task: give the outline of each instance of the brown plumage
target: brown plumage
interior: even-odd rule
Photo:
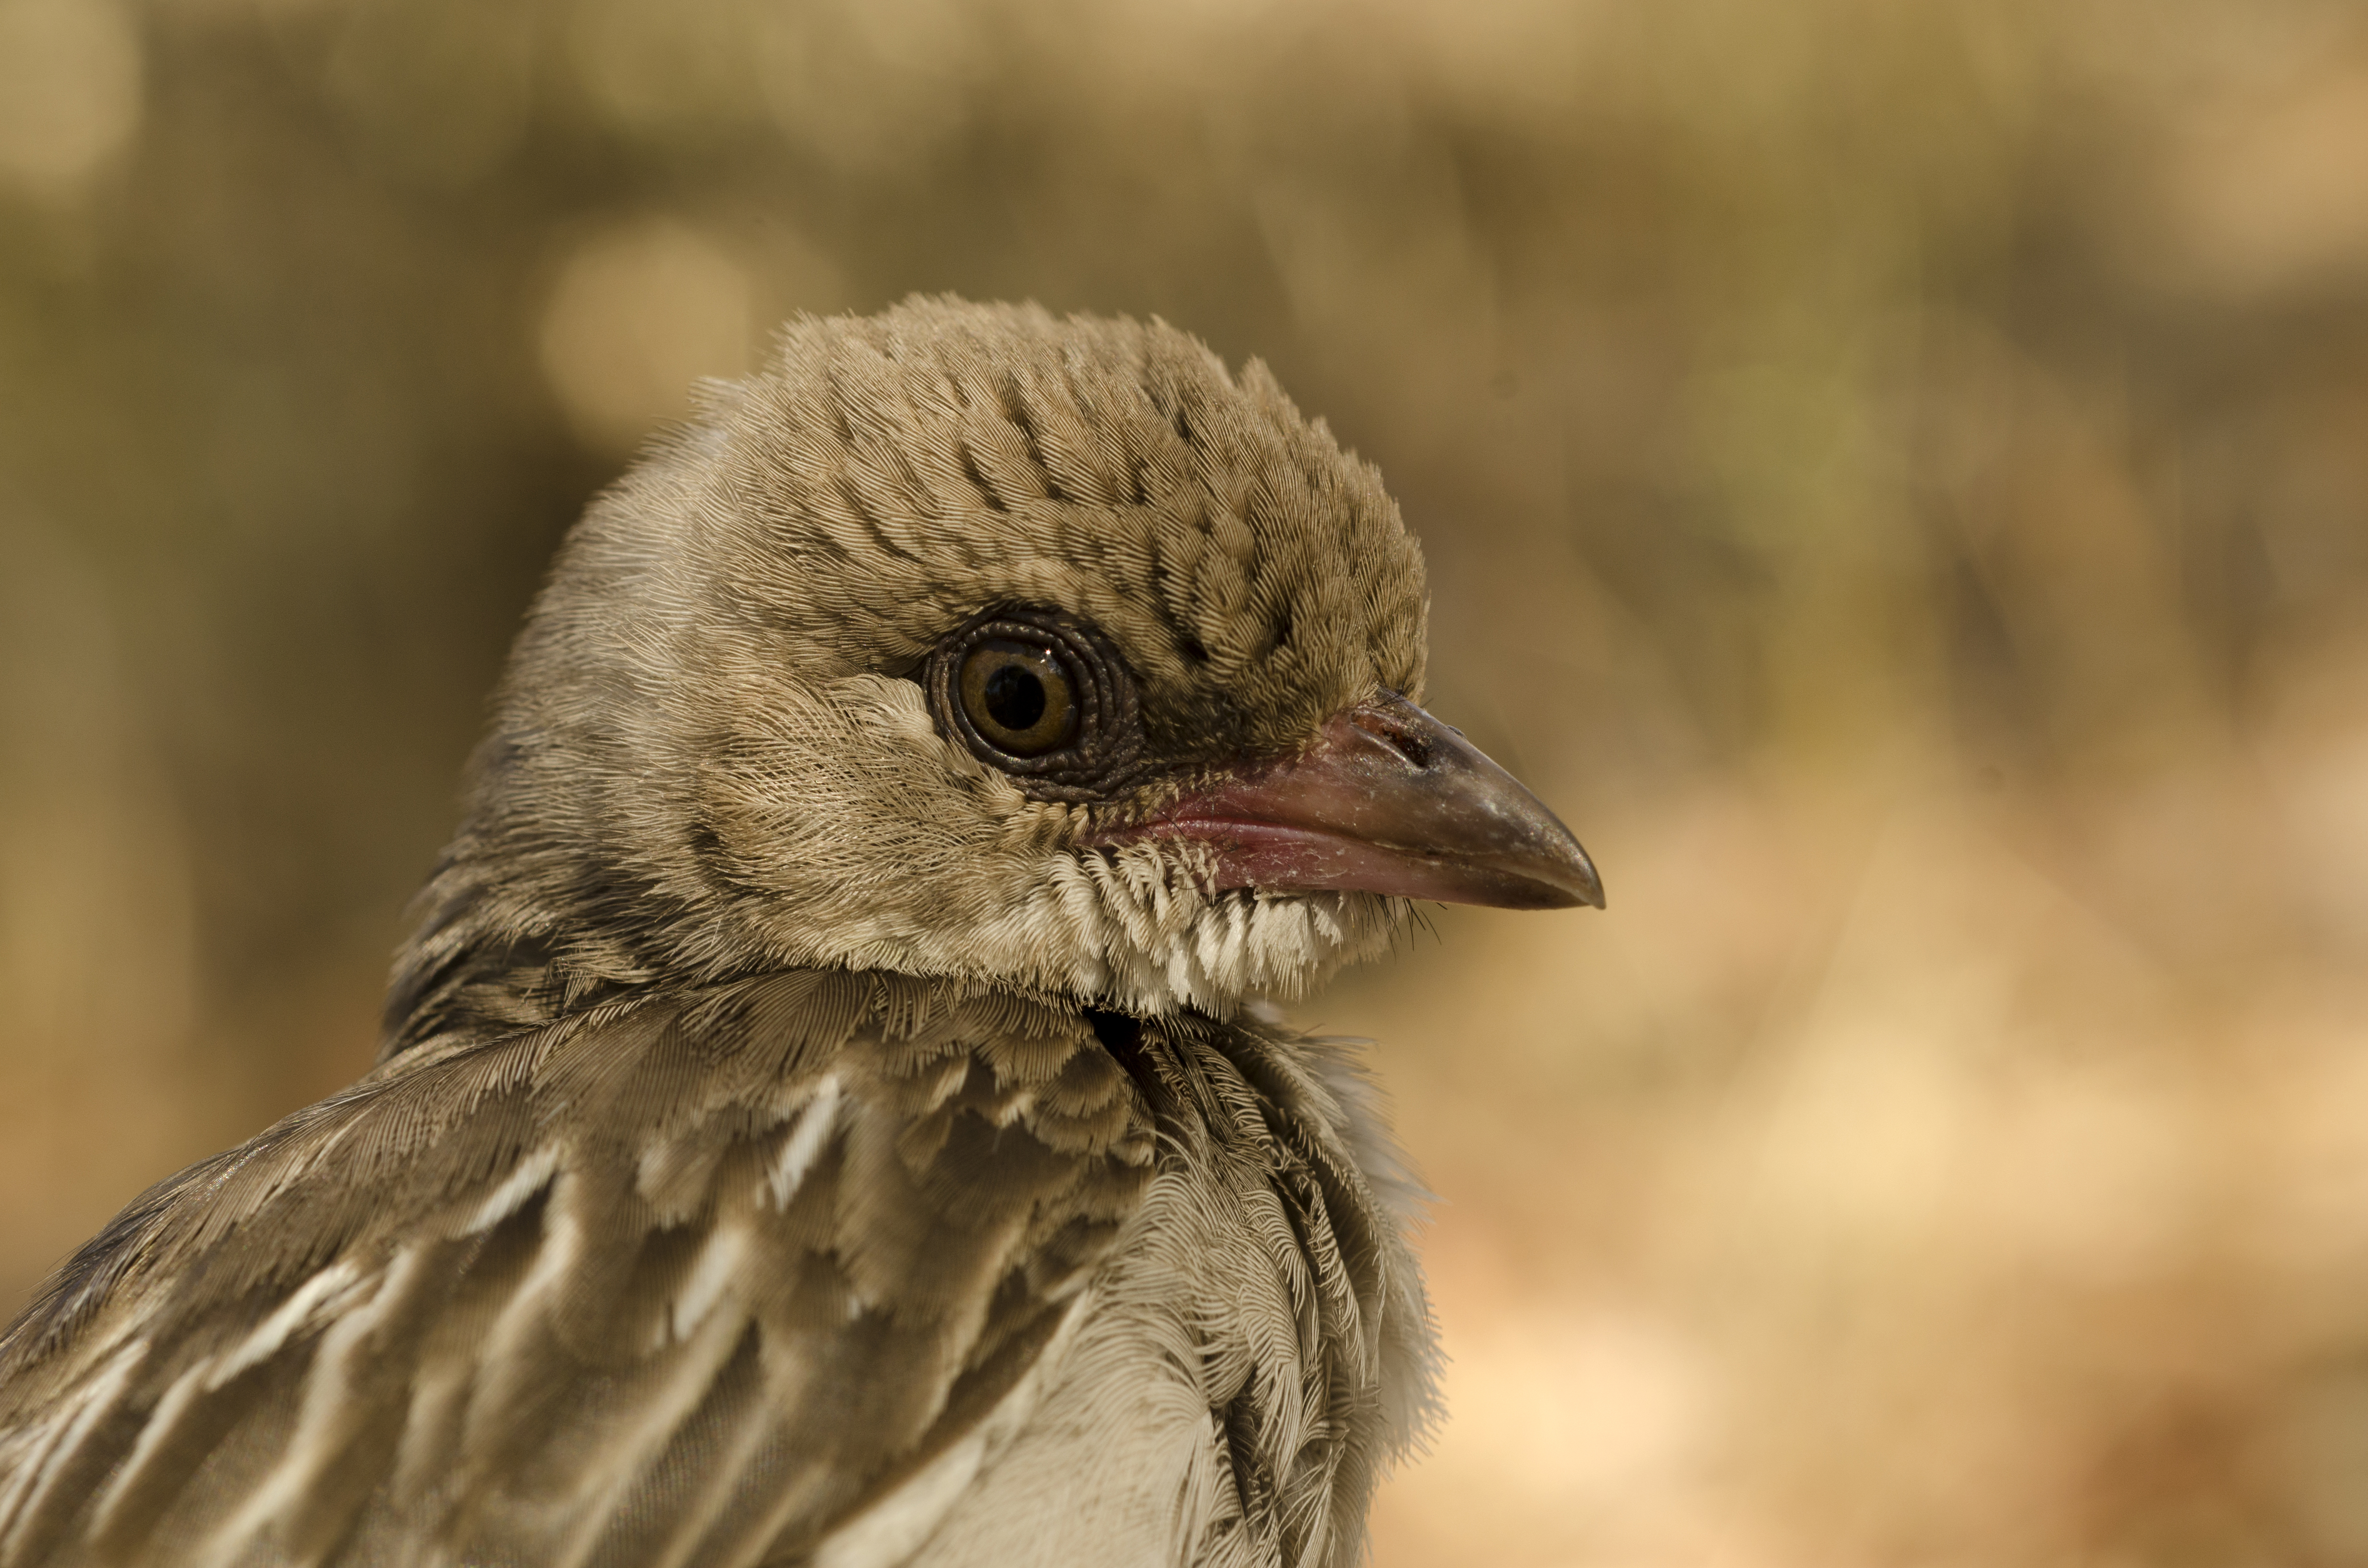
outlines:
[[[396,971],[382,1063],[359,1084],[144,1194],[55,1278],[0,1344],[0,1564],[1345,1563],[1356,1555],[1372,1486],[1430,1409],[1431,1327],[1404,1230],[1413,1195],[1354,1057],[1251,1005],[1388,944],[1415,895],[1541,907],[1601,900],[1578,846],[1517,785],[1422,711],[1422,566],[1376,475],[1298,415],[1258,365],[1238,377],[1172,329],[935,301],[789,328],[771,370],[708,392],[705,412],[597,503],[564,549],[511,663],[463,823]]]

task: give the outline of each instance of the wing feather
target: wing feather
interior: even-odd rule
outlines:
[[[1150,1176],[1154,1142],[1144,1096],[1072,1010],[876,976],[800,972],[632,1005],[609,1004],[529,1033],[422,1044],[354,1087],[146,1194],[66,1269],[0,1345],[0,1564],[113,1562],[734,1564],[805,1553],[867,1562],[943,1511],[931,1502],[1007,1438]]]

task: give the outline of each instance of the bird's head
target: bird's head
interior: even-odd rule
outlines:
[[[489,944],[530,949],[580,984],[821,964],[1004,981],[1145,1012],[1294,992],[1340,961],[1386,945],[1416,898],[1544,908],[1601,902],[1596,876],[1575,838],[1522,787],[1422,709],[1426,594],[1421,556],[1375,472],[1300,414],[1258,363],[1234,377],[1204,346],[1170,327],[925,300],[872,317],[799,321],[762,374],[707,390],[703,412],[596,503],[564,549],[516,653],[479,765],[472,813],[435,888],[407,968],[415,999]]]

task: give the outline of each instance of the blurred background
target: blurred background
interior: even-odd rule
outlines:
[[[2368,10],[2336,0],[0,0],[0,1301],[8,1304],[141,1187],[359,1074],[404,903],[439,847],[488,684],[554,540],[698,376],[744,371],[787,313],[877,308],[916,289],[1167,316],[1236,361],[1255,355],[1390,478],[1432,562],[1434,707],[1532,783],[1596,851],[1611,893],[1607,916],[1445,912],[1415,951],[1298,1009],[1305,1023],[1372,1036],[1408,1142],[1442,1199],[1425,1243],[1451,1354],[1452,1421],[1378,1506],[1382,1567],[2368,1564]]]

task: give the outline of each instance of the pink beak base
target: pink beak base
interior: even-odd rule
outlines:
[[[1279,764],[1221,778],[1182,797],[1156,817],[1098,835],[1094,842],[1113,845],[1156,838],[1195,841],[1214,853],[1214,887],[1282,892],[1360,891],[1426,900],[1523,909],[1605,905],[1600,878],[1577,838],[1527,789],[1458,733],[1402,697],[1386,694],[1328,721],[1308,752]]]

